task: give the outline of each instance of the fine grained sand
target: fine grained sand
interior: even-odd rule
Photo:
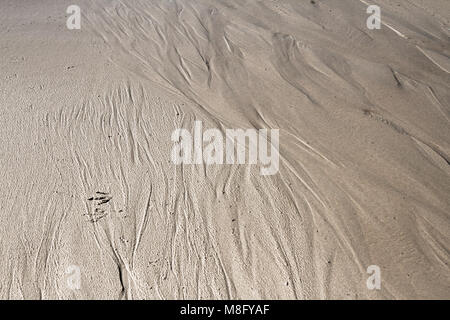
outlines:
[[[361,299],[450,298],[450,124],[450,2],[446,0],[371,0],[382,8],[382,30],[367,29],[367,1],[349,0],[129,0],[0,0],[0,298],[7,299],[198,299],[305,299],[320,298]],[[280,128],[280,171],[274,176],[260,176],[257,165],[175,165],[170,161],[171,135],[176,128],[192,128],[196,119],[209,128]],[[82,14],[81,30],[66,29],[66,8],[73,3],[80,6]],[[367,290],[367,269],[372,264],[381,268],[381,290]],[[68,286],[68,267],[79,266],[82,284],[78,291]],[[87,200],[100,195],[103,200]]]

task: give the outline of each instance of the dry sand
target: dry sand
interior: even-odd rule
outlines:
[[[372,0],[382,8],[382,29],[370,31],[366,26],[366,1],[352,0],[114,0],[0,0],[0,299],[261,299],[361,299],[450,298],[450,29],[450,2],[446,0]],[[280,170],[273,176],[261,176],[256,165],[175,165],[170,161],[171,135],[176,128],[192,128],[196,119],[209,128],[280,128]],[[66,29],[66,8],[73,3],[81,6],[81,30]],[[368,290],[366,268],[372,264],[381,268],[381,290]],[[68,286],[70,266],[80,267],[81,285],[78,290]]]

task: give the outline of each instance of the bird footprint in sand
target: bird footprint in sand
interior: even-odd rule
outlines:
[[[94,212],[88,214],[90,222],[96,222],[108,215],[107,209],[105,206],[107,203],[111,201],[112,197],[108,193],[97,191],[95,195],[95,196],[89,198],[88,201],[92,201],[94,205]]]

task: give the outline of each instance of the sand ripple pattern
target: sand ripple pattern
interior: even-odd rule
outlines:
[[[20,83],[25,91],[13,91],[13,82],[0,86],[2,99],[0,124],[1,178],[0,252],[1,298],[215,299],[305,299],[450,298],[450,77],[449,4],[445,1],[378,1],[383,7],[383,29],[373,31],[366,29],[366,4],[356,0],[323,1],[178,0],[80,1],[84,24],[75,44],[67,35],[57,37],[50,46],[67,46],[53,52],[53,61],[80,60],[69,79],[55,73],[53,82],[37,93],[29,89],[37,74]],[[280,128],[280,172],[275,176],[260,176],[258,168],[248,165],[232,166],[174,165],[170,162],[171,132],[177,128],[192,128],[195,119],[212,128]],[[366,267],[375,264],[382,268],[382,291],[371,291],[366,288]],[[81,266],[82,288],[76,292],[65,286],[67,265]],[[15,102],[34,105],[26,115],[7,108]],[[14,44],[23,50],[34,46],[36,53],[46,49],[42,42],[32,40],[26,44]],[[36,27],[55,35],[43,24]]]

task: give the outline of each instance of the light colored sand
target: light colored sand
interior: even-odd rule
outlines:
[[[381,0],[383,29],[366,29],[366,5],[356,0],[284,0],[204,0],[106,1],[0,0],[0,298],[36,299],[131,298],[135,299],[216,298],[352,299],[405,298],[450,298],[450,164],[450,3],[446,0]],[[191,165],[175,166],[170,162],[171,134],[175,128],[192,128],[195,119],[212,128],[280,128],[280,172],[273,176],[260,176],[257,167],[248,165],[200,166]],[[81,31],[67,30],[65,9],[71,4],[79,4],[83,14]],[[367,290],[367,266],[381,266],[382,290]],[[81,290],[68,288],[66,270],[71,264],[81,268]],[[108,193],[108,204],[88,200],[99,191]],[[96,207],[105,213],[96,218]]]

